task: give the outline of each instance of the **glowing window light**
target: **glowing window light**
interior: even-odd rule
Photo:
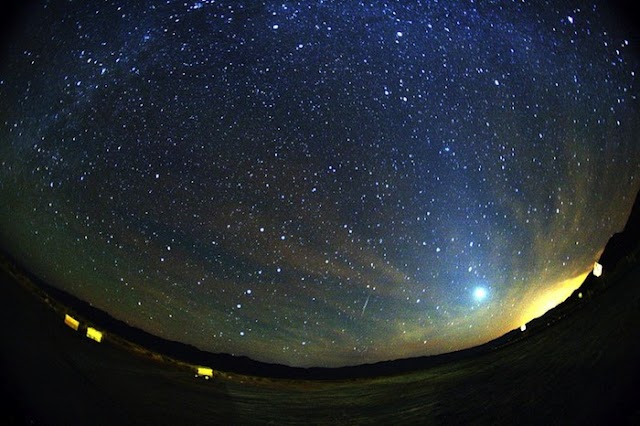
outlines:
[[[77,331],[79,327],[79,321],[67,314],[65,316],[64,323],[72,329]]]
[[[213,377],[213,371],[211,368],[205,367],[197,367],[196,373],[195,377],[203,377],[208,380],[209,378]]]
[[[97,342],[101,342],[103,334],[99,331],[92,327],[88,327],[87,330],[86,337]]]
[[[597,277],[599,277],[602,275],[603,271],[603,266],[597,262],[594,263],[593,271],[593,275]]]

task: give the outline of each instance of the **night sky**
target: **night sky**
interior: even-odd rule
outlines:
[[[606,2],[513,1],[493,2],[220,1],[157,2],[156,1],[46,2],[29,11],[30,18],[16,26],[0,57],[0,239],[2,246],[47,281],[144,330],[208,350],[296,366],[340,366],[445,352],[483,343],[521,325],[567,297],[579,285],[613,233],[622,229],[640,184],[640,119],[637,46]]]

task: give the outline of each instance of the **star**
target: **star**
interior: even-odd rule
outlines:
[[[475,287],[473,291],[473,296],[476,301],[479,302],[483,301],[487,296],[487,290],[483,287]]]

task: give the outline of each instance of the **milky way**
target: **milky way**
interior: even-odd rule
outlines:
[[[3,246],[45,280],[144,330],[208,350],[297,366],[337,366],[445,352],[482,343],[517,327],[568,295],[585,275],[611,235],[622,228],[640,183],[640,120],[636,81],[638,69],[636,48],[605,3],[515,2],[345,2],[341,1],[217,2],[49,2],[37,7],[6,44],[0,68],[0,235]]]

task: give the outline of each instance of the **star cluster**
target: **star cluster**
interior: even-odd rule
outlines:
[[[541,297],[572,278],[576,287],[611,235],[623,226],[640,183],[640,125],[636,84],[638,57],[604,2],[408,2],[272,1],[109,2],[44,2],[12,39],[0,65],[0,233],[2,244],[48,281],[147,331],[209,350],[297,366],[339,366],[451,351],[490,340],[530,319],[522,316]]]

